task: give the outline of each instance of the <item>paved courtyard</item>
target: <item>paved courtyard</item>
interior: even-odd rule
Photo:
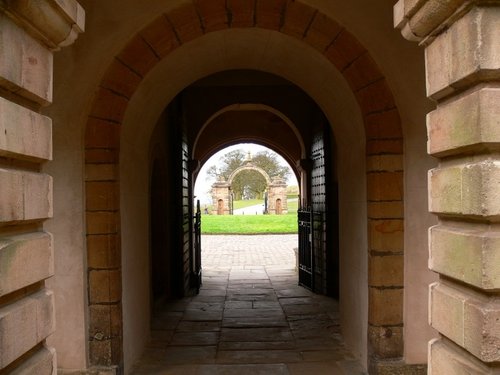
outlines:
[[[141,359],[134,368],[133,374],[232,375],[298,375],[307,374],[358,375],[362,374],[358,363],[343,344],[338,321],[338,305],[335,300],[314,294],[298,285],[293,248],[296,247],[296,235],[279,236],[204,236],[202,240],[203,250],[203,284],[199,295],[168,303],[156,312],[152,325],[152,340]]]

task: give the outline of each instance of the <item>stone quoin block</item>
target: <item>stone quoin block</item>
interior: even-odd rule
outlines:
[[[28,358],[19,366],[15,367],[9,374],[14,375],[37,374],[38,375],[53,375],[57,371],[56,366],[56,353],[54,348],[50,348],[43,346]]]
[[[20,356],[27,352],[54,332],[55,326],[54,297],[52,292],[48,290],[43,290],[32,295],[26,297],[12,304],[5,306],[0,309],[0,368],[5,367]]]
[[[500,302],[493,297],[489,298],[470,289],[447,282],[439,282],[430,285],[430,299],[429,314],[430,324],[442,334],[464,348],[484,362],[498,362],[500,358],[500,332],[497,325],[500,320]]]
[[[26,220],[42,220],[52,217],[53,212],[52,185],[52,180],[51,176],[44,174],[0,169],[0,222],[8,222]]]
[[[456,226],[440,225],[430,228],[430,249],[429,268],[434,271],[485,290],[500,290],[500,233],[487,226],[479,225],[473,226]]]
[[[479,80],[494,80],[500,78],[500,45],[498,41],[500,37],[500,7],[473,7],[467,14],[458,20],[443,33],[438,36],[426,49],[427,95],[437,100],[455,91],[457,88],[467,86]]]
[[[0,86],[9,91],[14,92],[24,97],[41,105],[48,105],[52,100],[52,77],[53,57],[51,52],[30,36],[22,29],[5,16],[0,14],[0,56],[10,56],[0,60]]]
[[[481,362],[476,358],[466,351],[462,349],[446,339],[432,339],[429,344],[429,374],[435,375],[458,374],[490,375],[494,374],[493,370]]]
[[[429,171],[429,209],[431,212],[451,215],[462,215],[479,216],[493,219],[500,215],[500,203],[498,187],[500,183],[500,162],[493,159],[486,159],[486,160],[447,167],[433,169]]]
[[[4,99],[0,97],[0,156],[3,156],[17,159],[35,161],[44,161],[52,159],[52,123],[50,118],[37,113]]]
[[[497,147],[500,142],[500,88],[485,87],[438,106],[436,110],[428,114],[427,119],[428,139],[428,153],[435,156],[444,156],[455,155],[463,152],[482,151]]]
[[[0,296],[2,296],[50,277],[54,274],[52,237],[49,233],[43,232],[33,233],[0,238],[0,273],[2,276],[0,279]]]
[[[229,24],[228,15],[228,11],[226,7],[226,0],[195,0],[196,5],[206,32],[208,32],[226,29]]]

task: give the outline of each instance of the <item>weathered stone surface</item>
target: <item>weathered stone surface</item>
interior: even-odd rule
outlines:
[[[453,92],[457,89],[479,80],[492,80],[500,78],[500,46],[498,42],[500,35],[500,7],[473,7],[471,11],[457,21],[446,31],[440,35],[426,48],[427,95],[435,99],[438,99]]]
[[[467,352],[445,339],[434,339],[429,344],[429,375],[467,374],[482,375],[492,375],[496,373],[493,369],[489,368]]]
[[[4,156],[18,159],[39,161],[52,160],[52,132],[51,119],[2,98],[0,98],[0,135],[0,156]]]
[[[369,261],[369,285],[381,287],[384,286],[404,286],[404,255],[387,255],[385,256],[370,256]]]
[[[403,155],[375,155],[373,156],[367,156],[367,172],[394,172],[403,170]]]
[[[500,183],[500,161],[492,159],[486,159],[486,160],[447,167],[433,169],[429,173],[429,209],[431,212],[451,215],[467,215],[484,217],[493,220],[500,215],[500,203],[498,187]]]
[[[27,220],[38,220],[52,217],[53,210],[52,201],[52,180],[51,176],[44,174],[0,169],[0,222],[7,222]]]
[[[55,349],[43,346],[42,348],[37,351],[19,366],[14,369],[10,374],[13,375],[24,375],[28,374],[47,375],[53,375],[56,370],[56,360]]]
[[[500,345],[500,332],[498,328],[498,322],[500,318],[500,302],[494,298],[488,298],[470,289],[446,282],[432,284],[430,290],[430,324],[448,338],[466,349],[484,362],[494,362],[500,360],[500,353],[498,349]]]
[[[450,102],[439,105],[437,109],[429,114],[427,118],[428,138],[428,153],[437,156],[447,156],[465,152],[491,150],[498,150],[500,141],[500,100],[500,89],[491,87],[480,89]]]
[[[381,327],[369,326],[368,333],[368,337],[370,345],[373,351],[377,353],[377,357],[382,358],[395,358],[403,356],[403,331],[402,327]]]
[[[0,368],[4,367],[29,350],[53,333],[55,326],[54,299],[53,293],[48,290],[44,290],[24,298],[22,300],[6,306],[0,309]]]
[[[387,325],[397,325],[403,322],[403,288],[395,289],[380,289],[371,287],[369,290],[369,323],[376,326]]]
[[[370,250],[381,252],[402,252],[404,248],[404,220],[369,220],[369,240]]]
[[[0,296],[4,295],[50,277],[54,274],[53,255],[52,237],[49,233],[41,232],[39,233],[33,233],[16,236],[0,238]]]
[[[0,17],[0,55],[11,57],[0,61],[0,86],[9,91],[14,92],[26,98],[42,105],[48,105],[52,100],[52,71],[53,57],[51,52],[29,36],[26,32],[2,14]]]
[[[440,225],[430,228],[430,249],[429,268],[434,271],[486,290],[500,289],[500,233],[492,230],[487,226],[480,225],[472,226],[459,225],[453,226]]]

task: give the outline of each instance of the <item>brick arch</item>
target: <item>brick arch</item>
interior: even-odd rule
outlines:
[[[382,73],[368,52],[351,33],[335,21],[311,6],[292,0],[262,0],[244,1],[190,0],[179,7],[161,15],[134,36],[114,59],[101,81],[87,123],[85,136],[86,208],[87,244],[88,260],[90,361],[92,365],[122,365],[120,267],[109,255],[119,252],[120,237],[119,222],[119,187],[117,173],[121,124],[130,99],[148,72],[177,48],[209,32],[233,28],[261,28],[277,31],[301,40],[318,50],[340,71],[354,93],[364,119],[366,137],[369,250],[369,349],[374,358],[398,358],[403,356],[402,327],[403,323],[403,137],[399,113],[392,94]],[[98,328],[102,331],[103,319],[106,323],[104,339],[93,339]]]

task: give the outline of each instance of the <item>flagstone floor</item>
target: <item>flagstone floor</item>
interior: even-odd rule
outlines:
[[[245,265],[212,265],[203,268],[203,284],[199,295],[168,303],[157,310],[152,323],[152,339],[143,356],[135,365],[132,374],[137,375],[147,374],[215,375],[320,375],[324,374],[341,375],[363,375],[358,362],[345,347],[340,334],[338,316],[338,305],[335,300],[315,294],[297,285],[293,252],[288,261],[280,264],[254,265],[252,261]],[[271,236],[263,243],[253,235],[254,251],[260,246],[269,247]],[[224,238],[225,245],[218,244],[220,252],[225,247],[235,247],[235,242]],[[273,238],[283,247],[284,238]]]

